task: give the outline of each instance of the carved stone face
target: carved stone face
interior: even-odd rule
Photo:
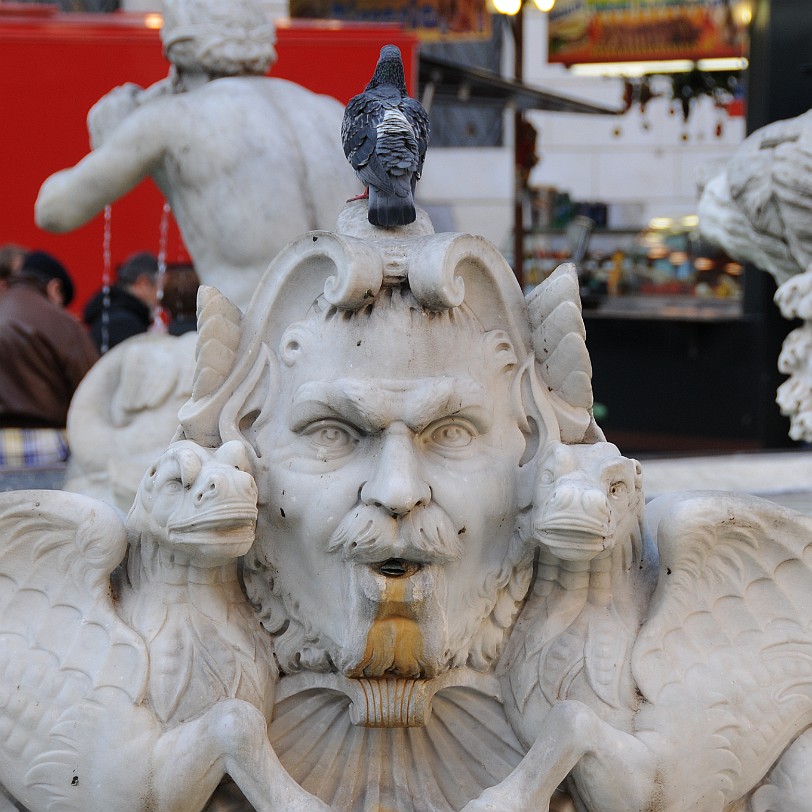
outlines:
[[[398,293],[371,309],[351,316],[337,312],[292,326],[282,339],[279,390],[271,418],[253,440],[265,470],[257,472],[260,495],[260,546],[273,574],[274,589],[291,618],[305,629],[303,646],[322,647],[333,664],[348,676],[433,676],[451,665],[480,664],[496,653],[491,636],[472,654],[502,590],[515,574],[510,552],[517,510],[517,479],[525,443],[511,407],[510,388],[516,357],[502,332],[484,333],[470,313],[432,315],[401,301]],[[306,664],[308,654],[299,649],[287,664],[282,650],[282,668]]]
[[[186,440],[171,444],[144,476],[127,522],[137,533],[145,530],[149,537],[170,546],[175,553],[184,553],[199,566],[215,566],[246,553],[253,541],[257,512],[257,490],[252,477],[247,471],[248,463],[244,448],[236,441],[229,442],[213,452]]]

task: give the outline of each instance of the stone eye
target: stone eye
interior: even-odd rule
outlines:
[[[614,482],[610,485],[609,492],[611,497],[618,498],[624,495],[628,492],[628,486],[623,480],[619,480]]]
[[[554,480],[554,476],[552,470],[548,469],[544,469],[539,476],[539,480],[542,485],[548,485],[552,484]]]
[[[474,429],[465,421],[454,420],[440,424],[430,430],[430,437],[431,443],[440,448],[445,449],[461,449],[470,445],[476,435]]]
[[[169,492],[176,492],[182,490],[183,486],[182,482],[180,478],[175,478],[167,481],[164,486],[164,489]]]
[[[349,449],[355,445],[356,437],[347,427],[335,422],[320,421],[306,428],[304,434],[316,449],[329,452],[338,452]]]

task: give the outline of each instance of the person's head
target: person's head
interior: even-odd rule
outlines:
[[[180,73],[205,73],[212,77],[240,75],[264,75],[275,60],[275,29],[258,0],[164,0],[164,22],[161,34],[166,56]]]
[[[67,270],[59,260],[50,254],[39,250],[26,253],[20,268],[19,276],[35,280],[52,303],[60,307],[67,307],[72,301],[74,297],[74,284]]]
[[[8,280],[19,273],[28,250],[20,246],[13,244],[0,245],[0,291],[4,290],[8,284]]]
[[[156,256],[148,252],[138,252],[127,258],[116,270],[116,284],[140,300],[149,307],[156,306],[158,298],[157,276],[158,272],[158,261]]]
[[[172,320],[177,321],[190,321],[195,318],[196,308],[197,292],[200,285],[200,280],[193,266],[189,264],[178,263],[167,265],[163,288],[163,305],[169,313]]]

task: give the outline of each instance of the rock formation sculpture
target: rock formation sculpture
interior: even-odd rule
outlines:
[[[805,324],[787,336],[779,362],[779,370],[791,377],[779,388],[777,400],[783,414],[790,418],[790,435],[793,439],[812,441],[812,354],[808,349],[812,332],[810,308],[804,304],[812,294],[812,149],[812,110],[798,117],[772,123],[752,133],[730,160],[725,170],[709,181],[704,190],[699,205],[700,228],[704,236],[721,247],[734,258],[750,262],[773,275],[779,286],[775,299],[785,319],[802,318]]]

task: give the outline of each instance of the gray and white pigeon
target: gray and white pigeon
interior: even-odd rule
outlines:
[[[375,226],[390,227],[408,224],[415,221],[414,189],[422,171],[429,134],[428,116],[421,104],[407,95],[401,51],[395,45],[384,45],[372,78],[364,91],[351,99],[346,107],[341,130],[342,142],[345,154],[356,173],[368,190],[368,220]]]

